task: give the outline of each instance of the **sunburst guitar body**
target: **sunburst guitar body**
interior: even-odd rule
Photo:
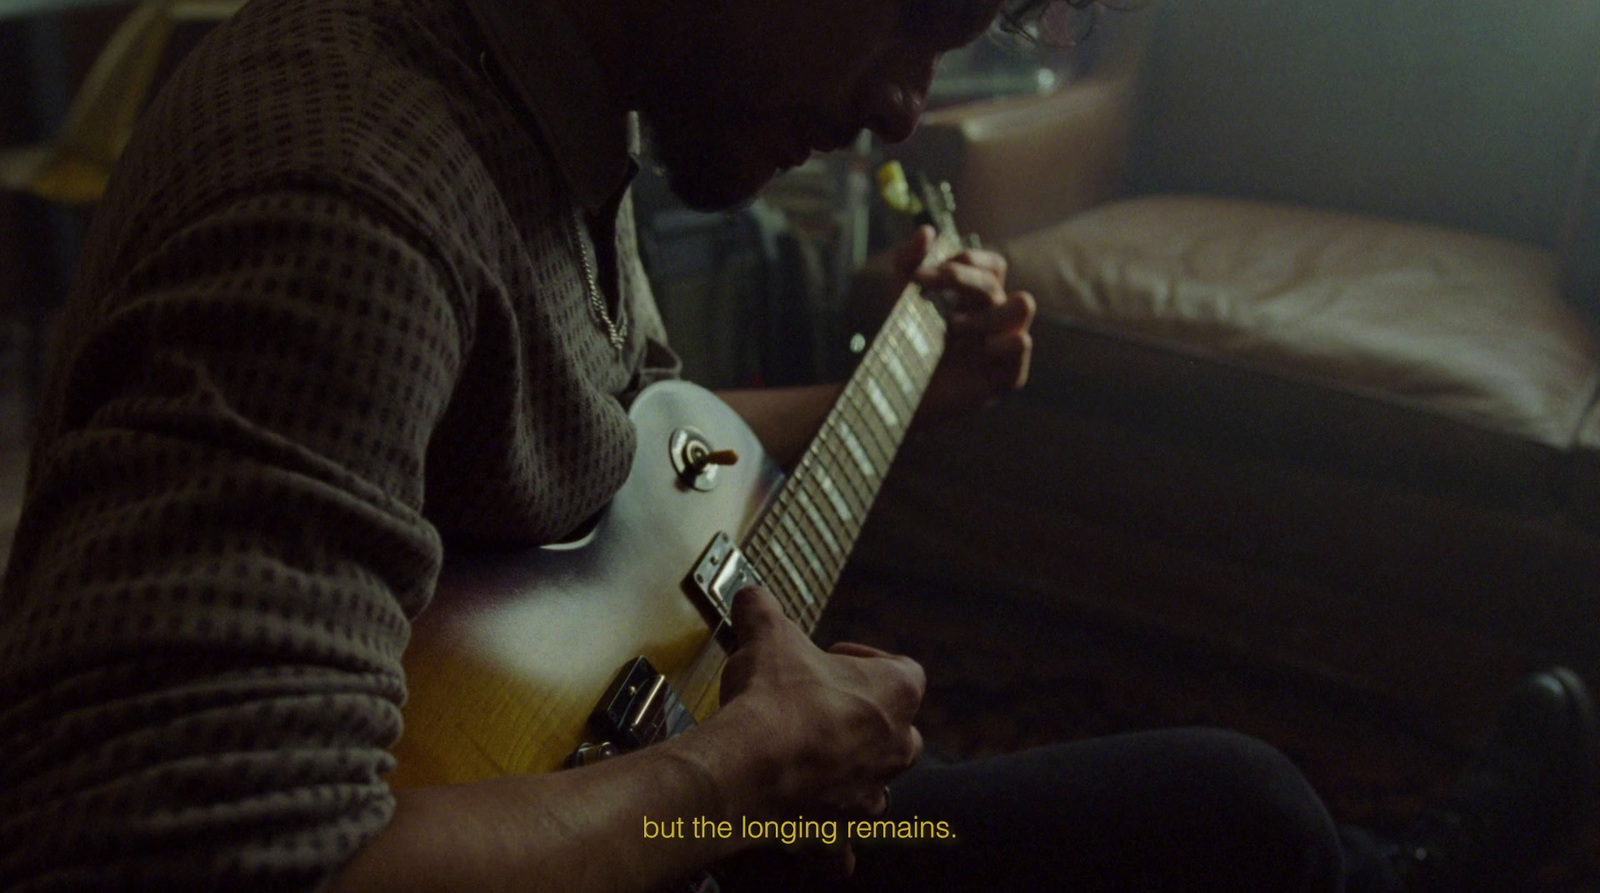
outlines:
[[[785,477],[740,417],[708,391],[684,382],[665,382],[643,390],[629,410],[639,436],[630,476],[588,535],[570,544],[491,556],[451,557],[430,605],[416,620],[404,660],[409,693],[392,784],[402,787],[457,783],[492,777],[549,771],[650,744],[686,730],[717,707],[717,681],[732,642],[727,620],[733,593],[754,582],[765,585],[803,629],[814,630],[943,351],[945,321],[913,285],[901,295],[799,463]],[[926,195],[928,211],[943,231],[933,253],[945,257],[956,250],[946,193]]]
[[[622,668],[643,655],[676,691],[696,698],[692,710],[702,719],[715,706],[715,672],[725,654],[712,634],[718,619],[684,581],[719,532],[742,540],[782,483],[783,475],[739,416],[709,392],[685,382],[664,382],[642,391],[629,411],[638,433],[636,456],[628,479],[588,535],[572,544],[451,562],[442,576],[434,603],[416,623],[405,660],[409,691],[403,738],[394,751],[400,763],[390,782],[400,786],[448,783],[558,769],[585,743],[601,733],[588,727],[597,703]],[[692,432],[717,449],[737,452],[736,464],[705,466],[713,481],[698,486],[678,471],[685,445],[673,442]]]

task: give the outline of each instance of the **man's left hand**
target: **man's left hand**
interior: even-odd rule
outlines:
[[[938,423],[979,410],[1007,392],[1021,388],[1028,380],[1033,342],[1029,329],[1036,312],[1035,298],[1026,291],[1006,291],[1007,262],[999,253],[980,249],[963,250],[938,265],[927,263],[934,239],[933,228],[924,226],[895,252],[895,267],[899,283],[919,283],[925,293],[947,303],[948,330],[946,350],[930,384],[917,417],[918,426]]]

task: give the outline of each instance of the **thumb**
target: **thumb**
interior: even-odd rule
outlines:
[[[731,610],[732,625],[737,639],[741,645],[752,642],[770,634],[777,625],[788,621],[774,596],[763,587],[749,586],[736,593]]]

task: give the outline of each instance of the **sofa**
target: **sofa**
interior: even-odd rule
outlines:
[[[931,112],[917,136],[893,153],[907,165],[954,185],[958,223],[1007,255],[1012,284],[1037,295],[1036,362],[1030,386],[961,429],[933,433],[907,446],[864,535],[857,564],[984,592],[999,605],[1079,624],[1099,624],[1367,704],[1444,741],[1470,741],[1509,682],[1526,669],[1559,660],[1600,682],[1600,159],[1600,4],[1579,0],[1524,4],[1508,0],[1150,0],[1134,12],[1107,12],[1102,35],[1116,39],[1095,70],[1053,94],[971,103]]]

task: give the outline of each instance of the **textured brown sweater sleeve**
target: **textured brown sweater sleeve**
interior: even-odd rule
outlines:
[[[388,822],[394,803],[382,777],[392,764],[385,749],[399,735],[407,617],[424,603],[442,558],[438,536],[421,515],[424,452],[457,378],[467,334],[440,267],[380,215],[347,197],[306,187],[236,198],[199,216],[135,265],[120,295],[101,303],[64,368],[55,436],[37,460],[0,614],[0,890],[268,890],[313,888]]]

